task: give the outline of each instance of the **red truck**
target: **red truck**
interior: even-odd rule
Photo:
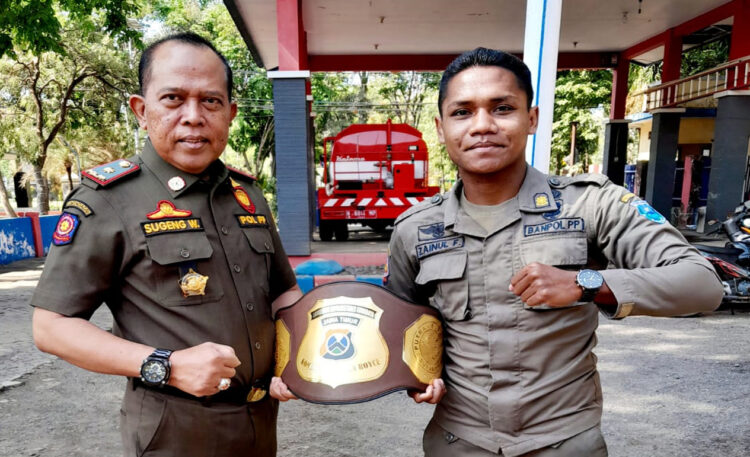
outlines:
[[[337,242],[348,239],[348,223],[359,223],[381,233],[406,209],[439,192],[438,186],[428,186],[428,150],[420,131],[407,124],[394,124],[389,120],[384,124],[353,124],[341,131],[337,136],[324,138],[323,179],[325,185],[317,190],[320,240],[329,241],[335,236]],[[328,144],[332,143],[329,159]]]

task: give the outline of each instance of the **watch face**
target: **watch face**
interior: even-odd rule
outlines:
[[[167,373],[164,364],[158,361],[152,360],[145,363],[142,367],[141,373],[143,377],[146,381],[155,383],[162,382],[165,378]]]
[[[603,283],[603,278],[601,274],[597,271],[593,270],[581,270],[577,276],[577,281],[579,285],[587,289],[597,289],[601,287]]]

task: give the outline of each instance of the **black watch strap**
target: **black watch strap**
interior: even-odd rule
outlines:
[[[173,351],[166,349],[164,349],[156,348],[149,357],[152,358],[159,358],[163,359],[168,360],[171,355]]]
[[[582,288],[582,295],[580,300],[578,301],[583,302],[592,302],[599,291],[599,289],[590,289]]]

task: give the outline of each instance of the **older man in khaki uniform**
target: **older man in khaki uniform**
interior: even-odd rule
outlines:
[[[87,370],[129,377],[121,413],[121,428],[126,456],[190,456],[203,457],[274,456],[276,451],[276,415],[279,403],[266,394],[273,367],[274,329],[271,306],[288,304],[301,295],[279,238],[269,207],[252,177],[228,169],[218,158],[226,145],[229,125],[237,110],[231,99],[231,71],[223,57],[205,40],[194,34],[179,34],[150,45],[141,61],[141,94],[131,97],[130,105],[149,137],[142,154],[84,171],[84,182],[66,200],[40,283],[32,299],[34,338],[39,347]],[[86,321],[104,301],[114,316],[115,326],[111,334]]]
[[[647,203],[602,176],[548,177],[525,163],[526,136],[535,132],[538,110],[530,107],[531,85],[528,69],[517,59],[505,53],[480,48],[457,58],[447,69],[441,83],[437,132],[462,177],[451,191],[406,211],[396,222],[390,246],[387,287],[410,300],[434,306],[443,314],[445,330],[445,378],[447,390],[424,434],[424,447],[426,456],[521,456],[554,457],[607,456],[606,446],[599,429],[603,401],[593,351],[599,311],[616,320],[631,315],[667,316],[713,310],[719,304],[723,290],[710,265]]]

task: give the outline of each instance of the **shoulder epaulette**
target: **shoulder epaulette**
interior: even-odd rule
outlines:
[[[123,178],[123,177],[132,175],[136,173],[140,170],[140,166],[134,162],[126,159],[120,159],[115,161],[86,170],[81,173],[84,176],[100,186],[105,187]]]
[[[430,208],[441,205],[440,204],[445,200],[441,194],[437,194],[424,200],[411,207],[399,215],[396,219],[393,225],[395,225],[414,214],[416,214]]]
[[[600,186],[605,184],[610,180],[607,176],[595,173],[587,174],[580,174],[572,177],[564,176],[549,176],[548,181],[551,188],[563,188],[575,184],[593,184]]]
[[[238,175],[241,177],[252,180],[253,181],[257,181],[256,177],[248,173],[238,169],[228,166],[227,167],[227,168],[230,172],[230,174]]]

